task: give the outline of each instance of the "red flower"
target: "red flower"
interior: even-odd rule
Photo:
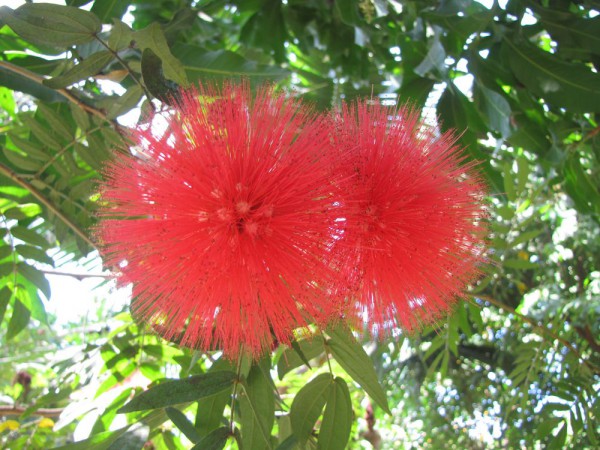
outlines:
[[[204,87],[183,94],[175,113],[167,118],[168,130],[159,137],[150,129],[136,131],[135,136],[141,148],[137,156],[117,159],[108,166],[101,194],[105,205],[100,213],[103,221],[97,232],[108,264],[121,266],[124,280],[133,284],[132,311],[167,338],[180,340],[182,344],[205,350],[221,348],[228,357],[234,357],[243,349],[256,356],[278,342],[289,343],[293,330],[313,319],[326,321],[335,307],[322,288],[333,284],[335,274],[327,263],[338,216],[326,167],[320,160],[328,148],[330,130],[326,122],[312,114],[307,107],[268,88],[261,88],[253,100],[248,85],[227,85],[220,90]]]
[[[477,266],[482,260],[485,208],[482,204],[484,187],[472,164],[464,165],[460,150],[451,134],[437,135],[419,120],[419,111],[403,108],[396,109],[360,102],[355,106],[345,107],[338,116],[338,129],[334,145],[339,156],[338,169],[346,174],[342,191],[346,192],[344,203],[346,223],[340,247],[342,254],[341,259],[359,319],[368,321],[374,332],[384,331],[396,326],[409,330],[424,322],[430,322],[449,309],[465,288],[478,274]]]

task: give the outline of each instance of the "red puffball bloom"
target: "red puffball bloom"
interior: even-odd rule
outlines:
[[[139,129],[133,134],[140,147],[136,155],[117,159],[107,167],[101,188],[103,203],[98,235],[107,264],[121,266],[123,281],[133,284],[132,312],[165,337],[202,350],[222,349],[227,357],[236,357],[242,349],[256,356],[279,342],[289,343],[294,329],[311,321],[324,322],[331,316],[335,306],[323,289],[336,277],[328,261],[335,234],[337,213],[330,180],[321,158],[328,148],[330,131],[327,121],[313,114],[306,106],[270,88],[260,88],[253,99],[247,83],[239,86],[227,85],[223,88],[203,87],[183,93],[173,114],[167,118],[168,130],[158,136],[152,129]]]
[[[338,160],[338,171],[345,173],[345,181],[340,187],[344,194],[345,228],[339,244],[341,264],[345,271],[356,318],[369,322],[371,330],[377,333],[399,326],[410,331],[421,324],[433,321],[452,306],[478,274],[478,266],[482,261],[485,209],[483,205],[484,187],[472,164],[464,165],[460,147],[455,146],[455,138],[449,134],[440,135],[422,123],[417,110],[371,105],[364,101],[350,107],[345,106],[336,118],[337,128],[334,145]]]

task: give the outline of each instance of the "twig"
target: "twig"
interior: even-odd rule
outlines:
[[[24,180],[16,173],[0,162],[0,173],[11,179],[13,181],[20,186],[26,189],[37,199],[53,213],[75,233],[83,240],[92,247],[95,248],[95,244],[93,242],[81,228],[65,215],[51,202],[39,191],[33,186]]]
[[[116,278],[116,276],[112,274],[92,273],[79,273],[59,271],[44,269],[36,268],[41,272],[49,275],[64,276],[72,277],[77,279],[81,281],[86,278],[102,278],[109,279]]]
[[[18,416],[24,413],[28,408],[9,405],[0,405],[0,416]],[[59,417],[65,408],[40,408],[31,414],[33,415],[47,417]]]
[[[56,89],[55,91],[84,110],[106,121],[108,121],[105,113],[85,103],[73,95],[65,89]],[[4,68],[42,85],[45,78],[27,69],[17,66],[6,61],[0,61],[0,67]]]
[[[472,297],[486,301],[503,310],[511,313],[518,317],[523,321],[529,324],[534,329],[546,335],[559,342],[574,354],[580,361],[594,372],[600,375],[600,368],[597,367],[588,362],[574,346],[567,340],[559,336],[547,327],[541,325],[534,320],[527,316],[518,312],[512,307],[501,302],[491,297],[483,295],[471,294]]]

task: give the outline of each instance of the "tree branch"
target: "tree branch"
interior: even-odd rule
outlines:
[[[0,173],[6,176],[20,186],[26,189],[47,208],[53,213],[78,236],[93,248],[96,248],[94,243],[81,228],[65,215],[50,201],[39,191],[33,186],[24,180],[16,173],[8,167],[1,163],[0,164]]]

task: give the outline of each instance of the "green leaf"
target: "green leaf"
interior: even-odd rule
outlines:
[[[111,101],[108,109],[107,116],[108,119],[114,119],[128,112],[138,104],[143,94],[141,87],[139,85],[135,84],[128,89],[125,94],[122,95]]]
[[[104,50],[91,55],[78,64],[73,67],[65,73],[50,79],[47,79],[43,81],[45,85],[54,89],[59,89],[64,88],[81,80],[97,75],[114,57],[110,51]]]
[[[324,373],[317,376],[303,387],[296,395],[291,406],[290,413],[291,424],[294,434],[302,445],[306,442],[312,433],[315,424],[322,411],[327,399],[327,394],[333,381],[333,377],[328,373]]]
[[[151,94],[162,101],[167,103],[171,103],[171,100],[178,94],[178,86],[174,83],[166,78],[163,73],[163,64],[161,60],[150,48],[145,48],[142,54],[141,71],[144,84]]]
[[[13,292],[6,286],[0,288],[0,323],[2,323],[7,307],[13,296]]]
[[[421,77],[423,77],[433,71],[436,70],[440,72],[444,71],[446,67],[444,62],[446,57],[445,49],[437,38],[432,40],[432,42],[425,57],[421,63],[412,70]]]
[[[26,263],[17,263],[17,269],[19,273],[32,283],[49,299],[51,294],[50,288],[50,284],[42,272]]]
[[[117,52],[122,50],[130,46],[132,41],[132,32],[131,28],[120,20],[115,20],[109,35],[108,44],[109,48]]]
[[[574,113],[595,112],[600,112],[600,74],[591,71],[585,64],[567,62],[524,41],[505,39],[503,49],[515,75],[531,92],[544,99],[553,106],[565,108]]]
[[[511,132],[511,127],[510,123],[512,111],[510,105],[504,96],[478,83],[475,90],[475,101],[487,122],[490,129],[499,133],[504,138],[510,137]]]
[[[7,147],[3,147],[3,152],[6,158],[12,164],[18,169],[32,172],[36,171],[41,167],[42,163],[39,161],[34,160],[21,155],[14,151],[9,150]]]
[[[24,203],[24,204],[10,208],[4,211],[4,216],[8,219],[17,219],[15,220],[28,219],[37,216],[42,212],[42,208],[36,203]]]
[[[188,82],[184,68],[182,64],[171,52],[168,45],[161,28],[157,23],[153,23],[147,27],[134,33],[133,38],[136,42],[140,50],[150,49],[162,60],[162,67],[165,77],[183,86],[187,86]]]
[[[326,331],[331,338],[326,343],[336,360],[342,367],[365,391],[381,408],[389,414],[391,414],[385,393],[381,385],[378,380],[372,360],[352,335],[349,329],[340,326]]]
[[[81,44],[93,40],[95,35],[101,31],[101,23],[93,13],[74,7],[42,3],[26,3],[13,11],[7,7],[0,7],[0,21],[9,25],[15,33],[34,44],[43,46],[48,45],[63,48],[67,48],[76,44]]]
[[[13,304],[13,310],[11,318],[9,322],[6,334],[6,339],[9,340],[13,338],[18,334],[26,327],[29,322],[31,314],[30,310],[17,298]]]
[[[140,450],[148,440],[150,431],[150,427],[137,423],[131,426],[129,430],[120,436],[111,444],[107,448],[107,450]]]
[[[119,0],[95,0],[91,10],[103,23],[109,23],[113,19],[119,19],[123,16],[129,5],[129,3],[125,1]]]
[[[271,448],[271,430],[274,424],[275,412],[275,397],[273,387],[273,383],[270,377],[270,357],[265,357],[258,363],[253,365],[243,386],[244,391],[242,395],[238,396],[241,415],[241,429],[243,446],[250,449],[259,448],[264,449]]]
[[[27,259],[32,259],[36,261],[54,266],[54,261],[47,255],[45,251],[33,246],[21,244],[15,246],[15,250],[23,257]]]
[[[584,213],[589,213],[594,212],[600,215],[600,190],[597,185],[584,168],[581,163],[579,154],[571,154],[567,160],[564,167],[565,183],[565,189],[574,202],[578,210]]]
[[[224,391],[198,400],[198,406],[195,423],[195,426],[201,436],[207,435],[211,431],[217,428],[222,421],[224,408],[229,401],[231,394],[231,390]],[[214,373],[220,371],[230,371],[235,370],[230,361],[220,357],[209,369],[209,373]]]
[[[220,392],[230,387],[233,383],[236,377],[235,373],[227,371],[209,373],[178,380],[167,381],[152,387],[146,391],[139,394],[135,397],[127,404],[118,410],[119,413],[125,413],[150,409],[162,408],[164,407],[197,400]]]
[[[284,351],[278,361],[277,366],[278,376],[280,380],[288,373],[301,365],[306,363],[295,348],[289,348]],[[306,360],[308,361],[320,355],[324,352],[323,340],[321,336],[314,336],[298,341],[297,345],[303,354]]]
[[[42,236],[34,231],[27,228],[23,226],[13,226],[10,231],[13,236],[29,244],[35,245],[40,247],[47,250],[50,246],[49,242]]]
[[[201,436],[186,416],[179,410],[168,406],[165,410],[168,417],[173,423],[192,443],[196,443],[201,440]]]
[[[540,228],[541,229],[532,230],[525,232],[519,234],[510,244],[510,246],[514,248],[515,247],[523,243],[527,243],[533,239],[541,234],[544,230]]]
[[[351,397],[346,382],[339,377],[336,377],[333,384],[330,385],[329,391],[327,397],[327,402],[323,416],[323,420],[320,429],[318,441],[318,448],[325,450],[344,450],[349,439],[352,426],[353,416]]]
[[[260,83],[266,81],[277,81],[289,76],[289,72],[279,67],[266,65],[247,60],[241,56],[233,52],[225,50],[208,51],[198,46],[186,44],[178,44],[173,47],[173,52],[180,60],[184,62],[184,67],[188,77],[191,82],[200,80],[213,79],[247,78],[254,82]]]
[[[28,158],[29,157],[45,162],[50,159],[50,155],[44,151],[42,144],[35,143],[28,140],[22,139],[14,133],[9,132],[8,135],[13,144],[26,154]]]
[[[225,446],[228,440],[231,435],[231,431],[226,427],[222,427],[213,431],[196,444],[189,450],[222,450]]]

